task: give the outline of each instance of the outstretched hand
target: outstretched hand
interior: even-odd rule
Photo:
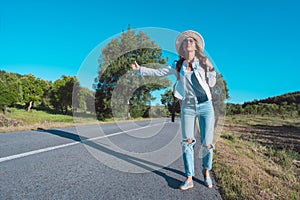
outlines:
[[[140,70],[140,66],[135,60],[135,63],[131,65],[133,70]]]

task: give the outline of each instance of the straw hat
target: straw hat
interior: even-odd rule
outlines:
[[[204,41],[203,37],[197,32],[192,30],[188,30],[183,32],[177,37],[176,42],[176,49],[179,54],[180,54],[179,50],[181,45],[182,45],[182,43],[186,38],[190,37],[194,38],[196,42],[200,47],[201,49],[199,50],[203,51],[204,49],[205,44]]]

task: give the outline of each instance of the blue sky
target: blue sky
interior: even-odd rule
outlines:
[[[128,24],[133,28],[154,27],[168,29],[181,32],[190,28],[201,33],[205,39],[207,51],[228,83],[230,97],[229,102],[240,103],[256,99],[260,99],[300,90],[299,79],[300,66],[299,53],[300,40],[299,15],[300,2],[295,0],[277,1],[260,0],[244,1],[236,0],[186,1],[91,1],[87,0],[69,1],[35,1],[31,0],[23,1],[0,1],[0,70],[25,74],[31,73],[40,78],[54,81],[63,75],[77,75],[80,67],[88,55],[102,42],[126,29]]]

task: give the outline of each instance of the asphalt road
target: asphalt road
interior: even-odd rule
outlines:
[[[178,189],[181,182],[185,180],[183,164],[180,146],[180,124],[177,120],[173,123],[167,118],[166,120],[127,122],[111,124],[75,127],[59,129],[40,130],[6,133],[0,133],[0,199],[120,199],[214,199],[222,199],[216,186],[210,189],[204,186],[201,171],[201,162],[198,142],[195,147],[195,167],[194,188],[184,191]]]

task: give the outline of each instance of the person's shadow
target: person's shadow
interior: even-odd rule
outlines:
[[[74,140],[85,144],[100,151],[113,156],[117,158],[140,167],[164,178],[167,182],[169,187],[173,188],[174,189],[178,189],[182,181],[181,181],[170,176],[163,172],[154,169],[146,165],[151,165],[171,172],[176,173],[185,177],[184,173],[178,170],[173,168],[165,167],[156,163],[151,162],[143,159],[117,152],[103,146],[87,139],[90,139],[76,134],[64,131],[52,129],[46,129],[38,128],[38,131],[41,131],[45,132],[62,137]],[[193,181],[198,183],[204,185],[204,182],[194,177],[193,176]]]

